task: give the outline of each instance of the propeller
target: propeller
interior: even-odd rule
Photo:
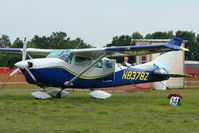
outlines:
[[[12,76],[16,74],[19,70],[24,70],[25,69],[28,73],[31,78],[36,82],[36,78],[35,77],[30,71],[28,68],[29,66],[29,62],[26,61],[27,50],[26,43],[26,39],[25,37],[24,41],[22,55],[22,61],[15,63],[14,66],[18,68],[16,69],[9,75],[7,80],[6,81],[2,86],[3,89],[7,83]]]
[[[25,69],[33,80],[36,82],[36,78],[34,76],[26,66]]]

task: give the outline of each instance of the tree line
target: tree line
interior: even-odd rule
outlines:
[[[49,36],[43,36],[41,37],[37,35],[34,36],[30,41],[26,42],[28,48],[32,48],[49,49],[73,49],[77,47],[78,48],[89,48],[94,47],[89,44],[85,43],[81,38],[77,38],[73,40],[69,37],[67,35],[65,32],[54,32]],[[15,63],[21,60],[21,55],[19,54],[4,53],[0,53],[0,67],[13,67],[14,63]],[[3,48],[22,48],[24,43],[24,40],[19,39],[21,38],[16,38],[16,39],[12,44],[9,38],[10,37],[6,35],[2,35],[0,38],[0,47]],[[32,56],[35,57],[41,57],[39,56]]]
[[[84,42],[81,38],[77,38],[73,40],[69,37],[65,34],[67,33],[59,31],[61,32],[54,32],[49,36],[43,36],[41,37],[37,35],[36,35],[29,41],[25,43],[27,43],[27,47],[31,48],[52,49],[72,49],[77,47],[78,45],[78,48],[88,48],[95,47],[91,45]],[[147,34],[144,36],[139,33],[140,32],[135,32],[131,35],[122,35],[113,37],[112,42],[108,44],[106,44],[106,47],[117,46],[131,46],[136,44],[131,40],[134,39],[171,39],[173,35],[173,31],[169,31],[167,32],[156,32]],[[190,51],[185,53],[185,59],[188,60],[194,60],[199,61],[199,34],[196,35],[194,32],[190,31],[180,31],[180,30],[176,32],[176,36],[182,38],[182,39],[188,41],[185,43],[185,47],[189,49]],[[13,64],[21,60],[21,55],[17,54],[4,53],[0,53],[0,66],[2,67],[6,66],[9,67],[13,67]],[[0,38],[0,47],[3,48],[22,48],[24,43],[24,40],[19,39],[21,38],[16,38],[16,39],[12,44],[8,35],[2,35]],[[135,62],[135,57],[130,57],[128,61],[132,63]],[[123,58],[120,57],[116,58],[118,62],[122,62]]]

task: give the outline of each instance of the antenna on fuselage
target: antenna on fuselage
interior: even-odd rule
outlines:
[[[76,49],[80,46],[81,42],[74,48]]]

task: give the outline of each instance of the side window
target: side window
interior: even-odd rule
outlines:
[[[97,62],[95,66],[97,68],[102,68],[102,64],[103,66],[102,61],[102,60],[98,62]]]
[[[84,57],[76,56],[75,61],[74,65],[75,63],[75,65],[84,66],[89,66],[91,63],[91,59],[89,58]]]
[[[106,60],[105,63],[106,67],[109,68],[113,68],[113,65],[111,61],[110,60]]]

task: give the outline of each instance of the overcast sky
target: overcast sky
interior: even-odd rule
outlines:
[[[186,30],[195,32],[197,35],[199,32],[199,0],[69,0],[0,0],[0,35],[7,34],[13,42],[17,37],[31,39],[35,35],[44,36],[42,35],[49,36],[53,32],[63,31],[67,33],[67,35],[73,39],[79,37],[85,41],[85,42],[98,47],[101,47],[111,42],[114,36],[119,36],[123,34],[131,35],[132,33],[137,31],[144,35],[158,31],[169,31]]]

